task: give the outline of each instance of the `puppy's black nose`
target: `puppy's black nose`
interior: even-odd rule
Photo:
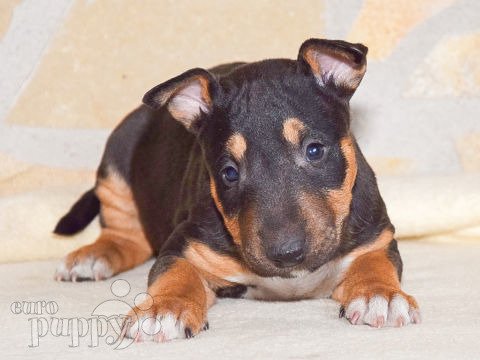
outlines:
[[[305,241],[302,239],[295,239],[272,247],[270,251],[267,252],[267,256],[270,260],[274,262],[277,267],[281,268],[292,267],[299,264],[303,262],[305,258]]]

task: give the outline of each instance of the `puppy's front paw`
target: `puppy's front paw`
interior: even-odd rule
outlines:
[[[128,316],[124,324],[123,334],[127,337],[132,338],[136,341],[147,341],[164,342],[176,339],[181,339],[190,338],[196,335],[203,330],[207,330],[209,325],[205,317],[205,310],[203,310],[201,305],[180,297],[168,297],[156,296],[153,302],[151,298],[135,308]]]
[[[58,281],[72,281],[93,280],[97,281],[109,278],[114,274],[109,255],[108,249],[99,248],[98,244],[91,244],[83,247],[77,250],[72,252],[65,257],[57,267],[54,278]]]
[[[414,298],[402,292],[399,292],[388,295],[358,296],[342,307],[339,314],[346,317],[352,325],[358,325],[367,324],[373,327],[379,328],[386,326],[400,327],[411,323],[416,324],[421,322],[420,314],[417,303]]]

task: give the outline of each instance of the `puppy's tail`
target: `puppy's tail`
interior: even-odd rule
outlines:
[[[71,208],[68,213],[59,220],[53,232],[60,235],[72,235],[77,233],[85,228],[97,215],[100,211],[100,203],[95,193],[94,189],[91,189],[83,194]]]

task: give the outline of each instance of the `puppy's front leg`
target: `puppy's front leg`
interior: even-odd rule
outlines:
[[[347,271],[343,281],[331,296],[341,303],[340,315],[346,317],[353,325],[366,324],[374,327],[393,326],[400,326],[420,322],[420,314],[416,300],[411,296],[402,291],[400,285],[401,261],[396,245],[397,241],[393,240],[389,247],[364,254],[356,258]],[[396,263],[397,267],[393,264],[392,259],[397,259]]]
[[[207,317],[207,310],[213,303],[216,295],[208,287],[206,282],[195,267],[184,258],[171,255],[167,255],[158,258],[150,273],[148,291],[149,297],[130,314],[126,326],[126,335],[139,341],[151,340],[162,342],[178,338],[189,338],[208,328]]]

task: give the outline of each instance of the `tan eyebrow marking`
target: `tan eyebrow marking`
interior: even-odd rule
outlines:
[[[235,160],[240,161],[243,157],[247,148],[247,146],[245,138],[239,133],[235,133],[228,139],[227,144],[227,149],[230,153],[235,159]]]
[[[286,140],[293,145],[298,145],[300,142],[301,137],[301,133],[305,128],[305,126],[303,122],[296,118],[290,118],[286,119],[283,125],[283,135]]]

